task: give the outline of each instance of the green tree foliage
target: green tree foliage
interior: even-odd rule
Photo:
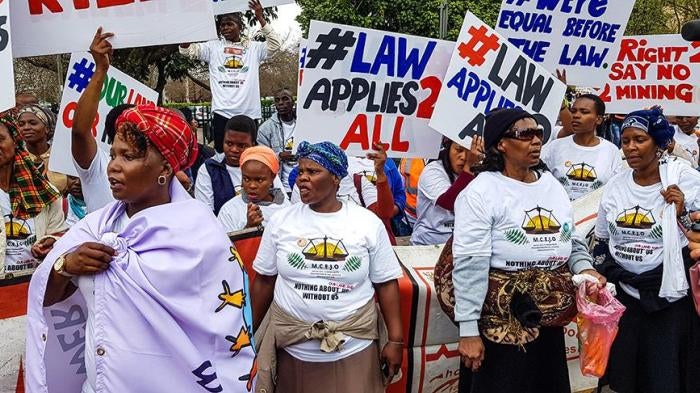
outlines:
[[[303,10],[298,19],[306,36],[311,20],[319,20],[375,29],[435,38],[439,38],[439,10],[444,0],[296,0]],[[490,25],[494,26],[501,4],[501,0],[448,0],[449,20],[449,27],[446,39],[453,41],[457,39],[461,25],[467,10],[471,11]]]

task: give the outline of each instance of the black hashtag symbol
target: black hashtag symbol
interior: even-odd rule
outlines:
[[[321,68],[327,70],[331,69],[337,61],[341,61],[347,56],[348,52],[347,48],[353,46],[356,41],[353,32],[347,31],[344,35],[340,36],[341,28],[334,28],[327,34],[322,34],[317,37],[316,42],[320,43],[319,48],[310,50],[307,55],[308,61],[305,68],[316,68],[321,60],[325,60]]]
[[[86,88],[94,73],[95,67],[94,63],[90,62],[86,59],[82,59],[82,61],[73,65],[73,73],[69,75],[68,80],[69,83],[68,88],[75,89],[78,93],[82,93],[85,88]]]

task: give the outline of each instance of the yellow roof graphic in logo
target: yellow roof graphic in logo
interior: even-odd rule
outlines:
[[[346,248],[341,240],[326,237],[322,238],[310,239],[309,243],[303,251],[304,256],[310,260],[321,261],[343,261],[348,255]]]
[[[19,240],[28,238],[31,234],[30,229],[23,223],[16,221],[5,222],[5,226],[7,239],[15,240]]]
[[[568,171],[566,176],[572,180],[589,181],[593,181],[597,179],[597,175],[594,168],[588,164],[582,163],[578,163],[572,165]]]
[[[227,58],[224,64],[225,69],[226,68],[233,69],[239,69],[243,67],[243,63],[240,57],[235,56],[233,57]]]
[[[376,184],[377,180],[375,171],[364,170],[360,172],[358,172],[362,175],[369,181],[374,184]]]
[[[634,207],[626,209],[617,216],[616,223],[619,227],[628,228],[632,228],[647,229],[652,227],[656,222],[650,210],[642,208],[638,205]]]
[[[554,216],[551,210],[550,210],[536,206],[538,207],[525,212],[525,216],[522,227],[527,234],[546,234],[557,233],[561,227],[560,224]]]

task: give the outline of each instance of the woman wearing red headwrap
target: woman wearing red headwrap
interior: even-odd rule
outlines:
[[[54,371],[27,369],[27,384],[40,392],[58,385],[66,391],[89,393],[133,391],[134,387],[140,392],[244,391],[250,382],[254,352],[250,346],[250,318],[246,318],[245,276],[226,234],[207,206],[189,195],[174,177],[175,172],[190,167],[197,154],[196,137],[184,119],[172,111],[150,105],[127,109],[120,116],[107,170],[112,193],[116,201],[89,215],[74,226],[57,244],[31,280],[27,360]],[[53,362],[46,338],[52,308],[60,309],[73,303],[86,315],[85,334],[84,354],[86,375],[71,374],[72,363]],[[61,380],[51,380],[53,375],[61,375]]]

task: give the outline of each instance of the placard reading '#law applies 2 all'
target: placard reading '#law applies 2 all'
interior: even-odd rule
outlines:
[[[441,136],[428,126],[434,104],[442,85],[454,44],[446,41],[322,22],[312,21],[306,52],[302,59],[304,64],[303,77],[298,100],[298,116],[295,140],[313,142],[332,141],[352,155],[362,155],[372,149],[373,142],[380,141],[386,145],[389,156],[435,158],[438,154]]]
[[[496,30],[531,58],[553,73],[557,70],[566,70],[568,84],[577,86],[598,87],[605,85],[611,64],[615,61],[635,0],[503,0],[502,6],[496,26]]]
[[[445,79],[445,83],[440,93],[430,125],[441,133],[465,146],[469,146],[473,135],[483,135],[486,114],[497,108],[521,107],[534,115],[538,122],[545,130],[544,141],[548,140],[558,115],[565,92],[566,86],[544,68],[532,60],[470,12],[466,15]]]

